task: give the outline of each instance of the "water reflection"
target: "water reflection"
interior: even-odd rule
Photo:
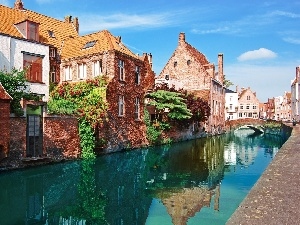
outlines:
[[[283,143],[281,138],[267,137],[266,135],[254,136],[247,130],[216,137],[199,139],[167,146],[125,152],[103,156],[94,161],[80,161],[37,168],[24,171],[12,172],[0,175],[0,224],[6,225],[25,224],[38,224],[57,225],[78,224],[82,225],[95,224],[126,225],[163,224],[164,219],[169,218],[172,224],[178,225],[193,224],[193,220],[204,221],[200,211],[205,211],[205,221],[209,222],[208,213],[214,223],[219,219],[223,225],[235,208],[222,199],[236,199],[237,192],[234,197],[227,195],[228,185],[227,180],[235,174],[240,174],[239,169],[253,167],[255,171],[259,171],[257,175],[245,178],[254,180],[248,189],[250,189],[256,180]],[[152,200],[160,202],[166,210],[164,214],[159,216],[153,215],[155,205]],[[229,186],[234,190],[239,190],[240,181],[233,181]],[[258,159],[262,150],[265,161]],[[236,205],[242,200],[242,196],[238,201]]]

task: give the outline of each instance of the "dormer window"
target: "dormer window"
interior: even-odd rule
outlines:
[[[95,39],[94,41],[90,41],[85,44],[83,48],[84,49],[89,48],[94,46],[97,41]]]
[[[39,24],[32,21],[26,20],[20,23],[16,24],[16,26],[20,33],[26,38],[30,40],[39,41]]]
[[[49,37],[54,38],[55,38],[55,36],[54,31],[48,30]]]

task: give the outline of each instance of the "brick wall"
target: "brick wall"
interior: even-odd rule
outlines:
[[[63,117],[65,116],[58,117],[52,116],[54,117],[45,117],[44,120],[43,134],[44,132],[43,141],[43,150],[44,154],[50,156],[55,159],[70,158],[76,158],[80,157],[81,152],[79,139],[78,126],[78,122],[76,118],[72,117]]]
[[[16,160],[26,155],[26,118],[24,117],[11,117],[10,120],[11,124],[10,129],[10,147],[9,158]]]
[[[7,155],[9,151],[10,130],[10,101],[8,100],[0,100],[0,128],[1,132],[0,145],[0,160],[7,156]]]

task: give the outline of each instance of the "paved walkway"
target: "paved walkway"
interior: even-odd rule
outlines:
[[[240,225],[244,224],[251,225],[296,225],[300,224],[300,124],[292,128],[294,128],[290,137],[277,154],[271,163],[264,172],[242,203],[227,222],[226,225]]]

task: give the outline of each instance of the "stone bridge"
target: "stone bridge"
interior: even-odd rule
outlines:
[[[246,128],[249,128],[253,130],[258,133],[263,133],[264,131],[263,127],[266,121],[258,119],[244,118],[246,119],[229,120],[225,122],[226,128],[228,130],[234,130]]]

